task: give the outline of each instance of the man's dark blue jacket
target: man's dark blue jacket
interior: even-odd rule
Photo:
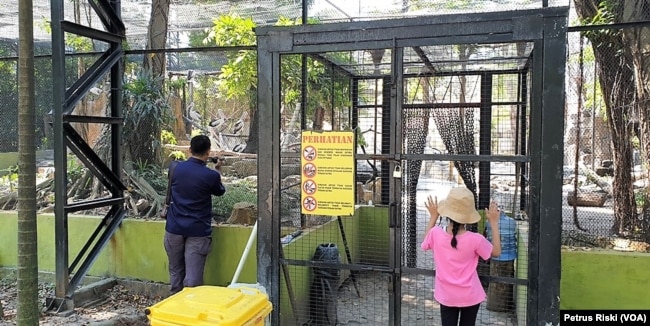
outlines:
[[[226,190],[221,181],[221,176],[219,172],[206,166],[206,163],[196,158],[192,157],[185,161],[171,162],[170,169],[172,177],[171,182],[171,196],[166,225],[166,231],[173,234],[195,237],[211,236],[212,204],[212,195],[219,196],[223,195]]]

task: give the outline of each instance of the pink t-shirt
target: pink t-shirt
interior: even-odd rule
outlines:
[[[429,231],[421,245],[422,250],[432,250],[436,269],[434,298],[442,305],[454,307],[465,307],[479,304],[485,299],[486,295],[481,284],[477,272],[478,256],[486,260],[491,256],[492,244],[480,234],[468,231],[456,236],[457,242],[457,249],[451,246],[452,235],[448,233],[441,227],[436,226]]]

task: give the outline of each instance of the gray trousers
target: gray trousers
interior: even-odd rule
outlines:
[[[179,292],[185,287],[193,287],[203,285],[203,276],[206,259],[211,249],[212,236],[204,237],[189,237],[165,232],[164,245],[168,258],[171,289],[172,294]]]

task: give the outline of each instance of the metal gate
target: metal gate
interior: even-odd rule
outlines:
[[[490,199],[496,199],[513,218],[518,234],[517,256],[510,274],[496,273],[494,262],[481,264],[478,270],[489,294],[495,291],[489,287],[512,288],[512,296],[503,307],[486,310],[487,302],[482,304],[478,319],[482,324],[538,324],[558,321],[561,202],[559,194],[562,178],[563,90],[567,8],[546,8],[537,10],[316,25],[258,28],[258,109],[260,149],[258,159],[258,228],[258,281],[266,287],[274,304],[273,325],[327,325],[357,323],[373,325],[439,325],[439,307],[432,296],[435,269],[431,255],[419,249],[428,218],[423,203],[428,194],[442,198],[449,188],[463,184],[475,192],[477,208],[486,208]],[[355,137],[353,195],[348,195],[349,186],[341,187],[341,205],[354,201],[354,214],[338,216],[319,216],[300,210],[304,181],[301,158],[305,140],[300,133],[347,132]],[[299,94],[291,91],[296,78],[303,81]],[[300,96],[300,106],[287,105],[290,96]],[[485,226],[481,221],[473,230],[482,233]],[[322,76],[328,76],[329,86],[323,88]],[[299,166],[297,177],[290,171]]]

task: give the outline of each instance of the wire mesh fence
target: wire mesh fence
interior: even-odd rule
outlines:
[[[563,204],[563,227],[565,243],[569,245],[600,246],[610,247],[616,246],[611,238],[620,237],[636,240],[647,241],[649,235],[647,202],[648,174],[646,149],[644,145],[648,135],[642,126],[648,124],[644,115],[645,101],[635,89],[635,77],[632,73],[634,52],[623,49],[626,35],[637,33],[637,27],[633,27],[610,30],[595,30],[569,33],[569,47],[567,73],[567,96],[565,140]]]
[[[303,57],[299,55],[283,56],[281,139],[281,233],[289,243],[301,233],[319,227],[312,240],[282,254],[294,264],[282,265],[294,278],[282,280],[283,313],[290,319],[326,324],[336,322],[383,324],[389,320],[390,296],[396,294],[388,268],[391,257],[389,219],[391,162],[380,157],[391,145],[389,104],[392,49],[349,52],[331,52]],[[484,324],[511,324],[526,317],[513,311],[526,305],[527,287],[516,280],[527,278],[526,254],[528,245],[526,216],[528,166],[519,162],[479,162],[453,157],[466,154],[529,155],[528,144],[530,74],[520,71],[531,57],[532,44],[498,43],[483,48],[431,47],[424,49],[448,75],[435,77],[413,77],[424,72],[405,69],[402,152],[421,155],[452,155],[442,159],[416,159],[403,161],[400,191],[402,233],[392,249],[402,251],[401,267],[413,269],[400,277],[401,324],[439,324],[439,305],[432,297],[434,264],[431,254],[418,251],[427,217],[422,204],[427,193],[443,197],[446,189],[463,184],[478,190],[483,171],[489,171],[488,199],[496,199],[516,224],[519,262],[491,260],[478,266],[489,298],[477,317]],[[149,91],[157,85],[137,68],[149,52],[143,51],[125,57],[125,154],[127,179],[135,186],[128,203],[134,215],[154,216],[153,201],[164,194],[166,185],[165,168],[170,159],[188,157],[188,139],[199,133],[211,137],[214,156],[226,157],[223,173],[228,193],[213,200],[215,221],[252,223],[234,213],[253,208],[257,202],[257,170],[263,167],[252,153],[256,136],[254,88],[245,89],[243,96],[229,99],[223,67],[254,53],[255,49],[187,49],[187,30],[202,34],[204,26],[183,29],[190,20],[184,17],[197,8],[176,4],[170,40],[177,48],[166,51],[167,74],[159,92],[161,113],[142,120],[142,112],[130,111],[142,90]],[[625,79],[627,89],[613,82],[632,75],[633,59],[608,52],[606,44],[618,44],[621,38],[604,42],[598,31],[569,33],[565,117],[553,117],[544,123],[565,120],[564,186],[562,214],[565,245],[584,245],[615,236],[638,240],[648,238],[647,119],[642,115],[645,99],[636,94],[633,80]],[[371,210],[356,223],[346,218],[305,214],[301,211],[301,131],[354,131],[355,143],[355,205],[379,208]],[[323,21],[344,21],[354,19],[396,18],[434,11],[451,14],[488,10],[532,9],[542,7],[542,1],[461,1],[455,7],[445,2],[393,1],[382,9],[366,2],[346,5],[333,1],[314,1],[311,11]],[[0,50],[0,144],[2,154],[17,151],[17,86],[15,50],[7,41]],[[50,57],[37,58],[37,147],[43,150],[43,180],[51,177],[52,142]],[[107,193],[71,154],[68,166],[73,201]],[[99,81],[79,102],[75,114],[105,116],[111,91],[108,80]],[[93,54],[71,55],[65,66],[70,85],[97,57]],[[94,148],[107,140],[106,130],[94,124],[73,124],[76,131]],[[309,287],[311,302],[290,303],[291,286]],[[356,235],[355,261],[349,258],[345,236]],[[421,64],[418,52],[406,53],[404,66]],[[143,31],[130,35],[134,50],[143,44]],[[331,269],[301,266],[300,261],[325,262]],[[260,10],[257,21],[275,21],[269,10]],[[156,193],[142,191],[142,178]],[[42,208],[53,198],[43,191]],[[306,76],[300,69],[303,62],[311,68]],[[568,1],[549,1],[550,5],[565,6]],[[468,74],[459,72],[483,69],[482,73]],[[3,167],[5,175],[11,174],[11,166]],[[474,231],[487,232],[484,223]],[[306,77],[309,81],[304,88],[299,82]],[[11,202],[2,202],[3,208],[12,208]],[[622,35],[635,29],[619,30]],[[481,144],[481,136],[490,140]]]

